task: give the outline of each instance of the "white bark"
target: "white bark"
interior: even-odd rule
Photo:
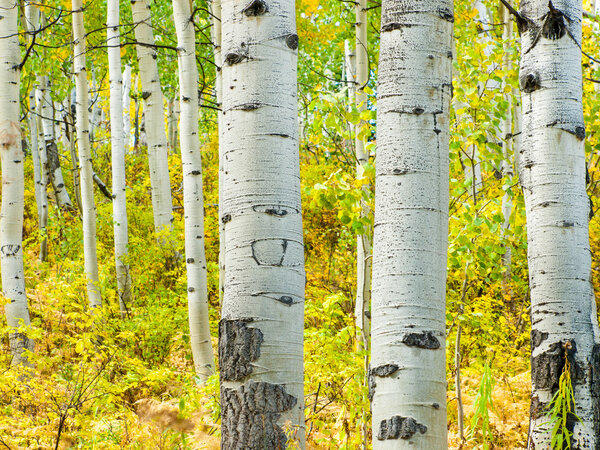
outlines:
[[[304,448],[303,385],[303,312],[305,279],[300,195],[296,79],[298,37],[296,33],[294,1],[278,0],[243,2],[226,0],[222,2],[223,88],[223,114],[220,134],[224,171],[222,220],[225,224],[225,285],[219,345],[222,417],[222,449],[285,448],[287,437],[283,428],[287,427],[300,448]]]
[[[372,368],[369,375],[372,400],[374,449],[447,449],[445,345],[445,291],[447,248],[449,169],[449,108],[451,92],[453,21],[453,4],[451,0],[431,0],[423,1],[385,0],[382,5],[378,100],[376,183],[372,309]]]
[[[371,239],[367,234],[357,235],[357,279],[355,305],[355,322],[362,348],[368,349],[369,343],[370,324],[367,315],[370,306],[371,294]],[[364,90],[369,78],[369,70],[367,32],[368,23],[367,18],[367,0],[360,0],[355,4],[356,22],[355,30],[356,34],[355,61],[355,72],[350,73],[355,81],[354,95],[357,109],[360,112],[367,109],[367,97]],[[356,177],[361,177],[364,172],[364,167],[369,161],[369,155],[365,148],[365,140],[360,135],[362,129],[368,125],[362,120],[355,128]],[[369,213],[366,204],[362,201],[361,210],[361,218]],[[368,186],[362,188],[367,191]]]
[[[187,0],[174,0],[173,5],[175,24],[178,42],[178,50],[181,122],[181,134],[180,138],[183,173],[185,228],[185,251],[187,274],[189,322],[190,328],[190,340],[196,373],[202,384],[209,376],[215,373],[215,367],[210,333],[207,279],[207,270],[204,239],[204,207],[202,177],[202,164],[198,131],[199,108],[198,97],[198,72],[195,56],[195,32],[191,16],[190,5]]]
[[[171,230],[173,221],[171,192],[168,163],[163,100],[154,45],[150,8],[145,0],[131,0],[133,19],[135,26],[135,35],[138,45],[136,45],[142,89],[142,96],[144,100],[145,126],[148,142],[148,155],[155,229],[158,233],[165,229]]]
[[[529,22],[521,30],[522,45],[520,74],[523,108],[523,146],[520,172],[527,217],[529,278],[531,295],[532,345],[532,392],[530,444],[537,449],[550,447],[550,437],[545,412],[558,385],[566,354],[571,362],[576,414],[581,421],[569,418],[567,425],[573,429],[572,448],[598,448],[600,444],[600,339],[591,274],[591,257],[588,228],[589,201],[586,190],[584,142],[585,132],[582,105],[581,39],[582,7],[581,0],[554,0],[550,4],[545,0],[521,0],[521,13]]]
[[[40,78],[40,90],[42,93],[40,113],[42,117],[42,123],[48,166],[49,182],[52,184],[57,205],[62,210],[71,210],[73,206],[65,186],[60,163],[60,156],[56,143],[54,122],[55,120],[54,105],[50,95],[51,87],[49,76],[44,76]]]
[[[123,94],[121,73],[119,0],[109,0],[107,7],[107,37],[109,72],[110,92],[111,149],[112,167],[113,223],[116,274],[120,309],[122,317],[127,313],[131,297],[131,281],[129,267],[126,261],[128,250],[128,226],[126,202],[125,137],[123,130]]]
[[[122,94],[123,116],[123,125],[124,143],[126,150],[132,146],[131,131],[130,108],[131,99],[130,98],[131,82],[131,78],[132,70],[130,65],[126,65],[124,72],[123,70],[122,79],[123,87]]]
[[[510,192],[514,175],[513,170],[513,93],[509,91],[504,94],[508,104],[506,116],[503,122],[503,154],[502,165],[503,187],[504,192],[501,207],[503,218],[502,233],[505,238],[508,233],[510,228],[510,218],[512,211],[512,196]],[[505,78],[511,70],[513,66],[511,56],[509,52],[513,33],[513,25],[509,10],[504,7],[502,8],[504,25],[503,36],[503,48],[504,52],[503,61],[503,67]],[[505,251],[502,257],[503,267],[504,272],[503,277],[503,290],[506,295],[510,295],[509,286],[511,275],[511,270],[512,250],[510,244],[505,240]]]
[[[180,109],[179,102],[175,99],[168,99],[168,118],[167,122],[168,128],[169,149],[175,152],[177,148],[178,136],[178,125],[180,113]]]
[[[41,206],[39,222],[40,230],[41,234],[40,251],[39,257],[40,261],[47,261],[47,231],[46,231],[48,220],[48,180],[49,178],[48,161],[41,116],[40,114],[43,97],[41,90],[35,90],[37,120],[36,120],[38,151],[40,163],[40,182],[39,189],[41,196]],[[37,81],[42,81],[40,77]]]
[[[9,336],[13,364],[28,364],[24,350],[33,350],[33,342],[26,337],[18,327],[30,325],[30,319],[25,288],[22,241],[22,235],[24,208],[24,156],[22,148],[19,115],[20,54],[17,30],[18,14],[18,2],[14,0],[0,0],[0,76],[0,150],[2,173],[2,201],[0,217],[0,259],[2,283],[2,294],[8,301],[4,308],[8,326],[12,328]]]
[[[92,157],[89,138],[88,85],[85,54],[86,46],[82,0],[72,0],[72,12],[74,47],[74,67],[76,90],[76,126],[79,158],[83,224],[84,263],[87,282],[88,299],[92,308],[101,306],[96,245],[96,210],[94,202]]]

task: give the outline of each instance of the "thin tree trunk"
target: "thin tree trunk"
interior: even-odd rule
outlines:
[[[453,19],[453,4],[451,0],[421,1],[385,0],[382,5],[380,62],[379,67],[375,227],[373,256],[372,337],[372,367],[370,374],[373,420],[373,448],[378,449],[447,449],[445,345],[445,292],[447,251],[449,167],[449,110],[451,94]]]
[[[48,208],[48,183],[49,175],[46,145],[45,142],[41,116],[40,117],[41,106],[43,102],[43,96],[41,90],[36,90],[36,109],[38,114],[37,118],[38,144],[38,150],[40,161],[40,192],[42,196],[40,223],[41,237],[39,259],[43,262],[47,260],[47,238]]]
[[[123,84],[122,96],[123,114],[123,125],[124,143],[126,150],[129,150],[131,146],[131,131],[130,108],[131,99],[130,98],[131,82],[132,82],[131,78],[132,72],[131,66],[127,65],[126,66],[122,76]]]
[[[190,340],[196,373],[201,383],[204,383],[209,376],[215,373],[214,359],[210,335],[206,262],[204,238],[204,205],[202,179],[202,164],[198,131],[199,108],[198,97],[198,72],[195,56],[195,31],[191,16],[190,3],[186,0],[173,0],[173,7],[178,43],[178,50],[181,122],[181,152],[183,175],[185,225],[185,252],[187,272],[189,322],[190,328]]]
[[[76,88],[76,124],[80,171],[83,227],[84,263],[87,282],[87,290],[89,302],[92,308],[101,306],[96,245],[96,210],[94,202],[92,158],[89,138],[88,95],[88,85],[85,54],[86,46],[82,0],[72,0],[72,12],[74,47],[74,68]]]
[[[154,45],[150,8],[145,0],[132,0],[131,4],[135,26],[135,35],[138,45],[136,46],[139,64],[139,71],[142,87],[142,96],[144,100],[145,128],[148,140],[148,154],[155,230],[159,232],[165,230],[171,230],[173,221],[171,191],[168,163],[163,100]]]
[[[9,301],[5,306],[5,315],[11,331],[9,335],[10,346],[13,357],[12,364],[28,364],[24,350],[33,351],[33,343],[18,327],[30,325],[26,293],[23,260],[22,236],[24,209],[24,164],[19,117],[20,54],[18,38],[18,2],[14,0],[0,0],[0,75],[0,152],[2,172],[2,201],[0,217],[0,259],[2,283],[2,295]]]
[[[305,446],[303,378],[303,314],[305,278],[299,171],[296,70],[298,41],[296,32],[294,1],[223,2],[222,6],[223,32],[223,87],[223,110],[221,140],[224,171],[222,220],[225,224],[225,285],[222,318],[219,325],[219,356],[220,364],[223,449],[246,449],[285,448],[293,439],[301,449]]]
[[[121,73],[119,0],[109,0],[107,7],[107,39],[109,70],[110,96],[111,144],[113,224],[115,255],[115,264],[120,311],[123,318],[127,313],[131,298],[131,281],[129,267],[126,261],[128,250],[128,226],[126,200],[125,137],[123,130],[123,86]]]
[[[520,174],[527,216],[529,278],[531,293],[531,358],[532,394],[530,424],[530,448],[549,448],[551,436],[546,412],[555,393],[567,358],[570,362],[574,395],[575,412],[580,420],[571,417],[567,418],[567,427],[573,432],[571,448],[598,448],[600,443],[600,338],[592,280],[588,225],[589,200],[586,191],[586,168],[584,148],[585,129],[582,104],[581,40],[582,0],[521,0],[521,13],[527,22],[521,24],[521,56],[520,79],[523,107],[523,147]]]
[[[367,316],[371,299],[371,240],[369,234],[359,234],[357,238],[357,280],[355,306],[355,322],[362,348],[368,351],[369,345],[370,324]],[[360,112],[367,110],[367,97],[364,90],[369,78],[369,70],[367,32],[368,23],[367,18],[367,0],[360,0],[355,3],[356,24],[355,73],[351,74],[355,81],[354,97],[357,109]],[[368,125],[362,120],[355,128],[355,142],[356,174],[357,178],[363,176],[365,166],[369,161],[369,155],[365,148],[365,139],[361,134],[362,129]],[[364,201],[361,201],[361,218],[369,213],[368,208]],[[363,190],[368,190],[370,186],[363,186]]]

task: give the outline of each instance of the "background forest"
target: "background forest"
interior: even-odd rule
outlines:
[[[85,2],[93,169],[105,192],[96,187],[98,262],[102,310],[90,313],[84,272],[81,216],[74,187],[73,148],[60,123],[56,123],[58,156],[72,208],[59,207],[57,195],[51,194],[46,232],[39,232],[31,149],[29,93],[41,74],[49,77],[50,108],[58,122],[71,112],[73,47],[70,2],[51,0],[37,6],[46,18],[46,29],[32,41],[23,31],[19,36],[24,63],[21,78],[21,118],[26,142],[24,250],[26,286],[32,325],[23,331],[37,344],[29,359],[35,368],[34,376],[23,378],[24,367],[11,366],[8,325],[0,320],[0,448],[30,448],[218,448],[220,436],[219,375],[214,375],[201,387],[194,372],[188,324],[186,265],[184,255],[183,184],[177,127],[178,94],[177,43],[171,2],[160,0],[150,2],[169,148],[168,158],[174,218],[172,231],[155,236],[147,157],[147,133],[130,1],[121,1],[121,61],[133,74],[125,109],[131,125],[126,160],[131,300],[123,318],[119,310],[114,253],[106,16],[106,3],[99,0]],[[530,330],[525,211],[514,154],[519,144],[518,33],[509,31],[507,15],[499,1],[455,1],[453,87],[450,132],[450,205],[447,296],[447,361],[449,445],[453,448],[526,448],[530,395]],[[355,84],[346,64],[355,42],[355,3],[339,0],[297,0],[300,154],[306,269],[305,339],[304,348],[306,437],[308,448],[370,449],[371,429],[367,381],[368,353],[362,346],[356,311],[356,235],[372,236],[373,218],[376,98],[381,4],[368,1],[368,75],[366,108],[357,108],[352,93]],[[219,160],[211,7],[202,0],[193,3],[201,109],[198,129],[201,142],[210,325],[216,355],[220,304],[219,281]],[[592,202],[590,227],[594,287],[600,288],[599,234],[600,120],[597,64],[590,57],[583,57],[585,148],[589,176],[588,193]],[[599,29],[589,0],[584,1],[583,52],[599,56]],[[369,161],[356,171],[355,138],[364,142]],[[40,245],[47,238],[47,257],[40,261]]]

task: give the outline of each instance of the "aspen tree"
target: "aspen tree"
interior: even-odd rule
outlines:
[[[189,323],[190,329],[190,340],[196,373],[202,384],[215,372],[214,360],[210,334],[207,279],[207,270],[204,239],[204,205],[202,179],[202,164],[198,131],[199,108],[198,104],[198,72],[195,56],[195,32],[189,0],[173,0],[174,17],[178,43],[178,48],[181,124],[181,133],[180,140],[183,176],[185,227],[185,251],[187,274]]]
[[[122,95],[123,117],[123,124],[124,144],[126,149],[128,149],[132,146],[131,143],[131,131],[130,108],[130,101],[131,80],[132,70],[130,65],[126,65],[125,69],[122,75]]]
[[[224,171],[223,202],[220,220],[225,223],[225,277],[222,316],[219,326],[219,357],[220,365],[223,449],[284,449],[292,439],[304,449],[303,354],[304,255],[300,193],[297,106],[297,59],[298,37],[296,33],[294,1],[290,0],[256,0],[249,2],[226,0],[222,2],[222,38],[223,60],[222,124],[220,135]]]
[[[89,136],[88,87],[86,64],[86,45],[83,13],[84,13],[82,0],[72,0],[72,19],[74,46],[74,67],[76,90],[76,123],[77,139],[80,168],[80,180],[82,207],[83,227],[84,264],[87,281],[87,290],[89,302],[92,308],[101,306],[96,245],[96,210],[94,202],[92,158]]]
[[[531,295],[531,361],[532,395],[530,414],[530,448],[549,448],[551,440],[549,420],[546,414],[559,383],[559,378],[568,360],[570,366],[576,418],[567,417],[567,427],[572,433],[571,448],[599,448],[600,441],[600,342],[595,299],[591,277],[591,257],[588,226],[589,201],[586,191],[586,165],[584,149],[585,129],[582,104],[581,40],[582,32],[582,0],[521,0],[518,21],[522,41],[519,79],[522,99],[523,133],[520,166],[520,180],[523,189],[527,219],[529,279]]]
[[[18,37],[18,2],[14,0],[0,0],[0,153],[2,172],[2,202],[0,216],[0,260],[2,283],[2,295],[8,301],[4,308],[8,326],[11,327],[9,339],[14,364],[26,364],[25,350],[33,350],[33,342],[25,336],[19,328],[30,324],[30,320],[25,285],[22,238],[24,209],[24,154],[22,149],[21,132],[19,121],[19,93],[21,64]]]
[[[445,347],[445,292],[448,224],[449,154],[449,111],[451,92],[453,21],[453,4],[451,0],[385,0],[382,5],[378,98],[377,146],[372,311],[372,354],[370,375],[373,421],[373,448],[378,449],[420,449],[427,450],[447,448]]]
[[[369,349],[369,320],[367,316],[370,307],[371,293],[371,238],[366,234],[359,234],[357,238],[357,280],[355,306],[355,316],[356,326],[359,331],[362,348]],[[367,97],[364,90],[369,78],[369,69],[367,31],[368,24],[367,17],[367,0],[358,0],[355,4],[355,14],[356,18],[355,31],[355,45],[354,64],[348,65],[349,74],[354,80],[354,99],[358,112],[367,111]],[[356,174],[357,178],[363,177],[365,166],[369,161],[368,152],[365,148],[365,139],[360,132],[367,124],[361,120],[355,128],[355,142]],[[362,201],[361,210],[361,217],[369,214],[366,205]],[[367,189],[366,185],[363,189]]]
[[[131,299],[131,281],[129,267],[125,261],[128,253],[128,226],[126,202],[125,139],[123,128],[123,87],[121,71],[120,38],[119,0],[108,0],[107,11],[107,38],[110,91],[111,148],[113,208],[113,223],[116,273],[120,310],[122,315],[127,314],[127,307]]]
[[[155,231],[171,230],[173,220],[171,190],[168,164],[167,143],[162,91],[161,90],[152,25],[150,8],[146,0],[132,0],[131,4],[135,29],[136,46],[139,65],[139,75],[141,80],[145,117],[145,129],[148,141],[148,157],[150,174]]]

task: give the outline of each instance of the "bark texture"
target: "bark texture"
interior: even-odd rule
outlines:
[[[165,120],[162,94],[155,51],[150,8],[146,0],[132,0],[131,4],[135,26],[135,37],[138,43],[136,46],[142,90],[142,97],[144,101],[145,121],[145,129],[148,141],[148,154],[155,228],[157,232],[171,229],[173,220],[171,191],[167,152],[167,139],[165,129]]]
[[[23,261],[22,234],[24,209],[24,154],[22,149],[21,132],[19,121],[20,54],[17,30],[18,14],[18,2],[14,0],[0,0],[0,155],[2,171],[2,201],[0,217],[0,261],[2,281],[2,294],[8,301],[4,308],[8,326],[12,328],[9,336],[13,364],[28,363],[24,350],[33,350],[33,342],[27,338],[18,327],[30,325],[25,284]]]
[[[89,303],[92,308],[101,306],[96,245],[96,210],[94,201],[92,157],[89,137],[88,86],[85,55],[86,47],[82,0],[72,0],[72,13],[74,46],[74,67],[76,90],[76,124],[78,151],[80,166],[80,180],[82,207],[83,227],[84,264],[87,281],[87,290]]]
[[[449,111],[451,88],[453,5],[451,0],[433,1],[385,0],[382,5],[380,62],[379,67],[376,181],[372,310],[372,358],[370,375],[373,421],[373,448],[378,449],[438,449],[447,448],[445,346],[445,293],[448,219]]]
[[[180,139],[183,176],[185,227],[185,251],[187,275],[190,340],[196,373],[203,384],[209,376],[215,373],[215,367],[210,335],[207,278],[204,236],[204,206],[202,176],[202,164],[198,131],[199,108],[198,104],[198,73],[195,54],[195,32],[191,16],[190,3],[186,0],[173,0],[174,17],[178,43],[178,50],[181,122],[181,134]]]
[[[123,84],[121,71],[119,4],[119,0],[109,0],[107,7],[107,38],[109,69],[110,95],[111,143],[113,223],[116,275],[120,310],[122,315],[126,315],[131,298],[131,281],[128,264],[125,263],[128,252],[128,225],[126,203],[125,137],[123,127]]]
[[[219,352],[220,366],[236,368],[221,374],[222,425],[222,449],[282,449],[293,440],[304,449],[303,384],[303,312],[305,279],[300,195],[296,79],[298,37],[296,33],[294,1],[290,0],[255,1],[248,3],[227,0],[222,3],[223,89],[222,96],[223,112],[220,136],[223,165],[223,205],[220,219],[225,225],[225,276]],[[233,341],[249,348],[250,354],[240,354],[238,345],[226,344]]]
[[[519,78],[523,105],[523,134],[520,165],[520,177],[524,195],[527,216],[529,280],[531,293],[532,347],[532,399],[530,433],[530,448],[549,448],[551,438],[545,413],[558,384],[566,359],[570,358],[575,399],[575,411],[581,422],[571,418],[566,425],[573,430],[572,449],[596,449],[600,447],[600,338],[591,274],[591,258],[588,227],[589,201],[586,192],[586,169],[584,149],[585,130],[582,107],[581,39],[582,7],[581,0],[521,0],[521,14],[525,20],[521,25],[522,52]]]

